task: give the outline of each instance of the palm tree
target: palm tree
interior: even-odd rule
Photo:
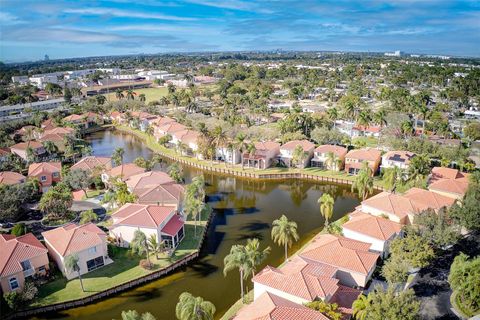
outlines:
[[[165,247],[165,241],[158,242],[157,240],[157,236],[155,234],[151,234],[149,238],[148,239],[147,245],[149,250],[150,251],[155,253],[157,259],[159,259],[158,254],[163,252]]]
[[[53,155],[58,153],[58,148],[56,144],[51,141],[48,140],[43,142],[43,145],[46,151],[49,155]]]
[[[179,300],[176,306],[176,315],[177,319],[182,320],[213,320],[216,309],[212,302],[206,301],[201,297],[195,297],[188,292],[184,292],[179,296]]]
[[[341,159],[340,159],[336,156],[334,152],[328,152],[326,156],[325,164],[327,168],[327,169],[334,170],[340,170],[340,166],[339,163],[341,163]]]
[[[222,144],[222,156],[224,161],[226,161],[225,156],[223,152],[223,145],[226,143],[227,139],[226,133],[223,128],[222,126],[219,126],[215,127],[212,133],[213,142],[215,145],[217,151]]]
[[[386,188],[392,190],[390,191],[395,192],[398,182],[402,180],[403,176],[403,170],[396,166],[394,166],[390,168],[386,168],[383,174],[383,178],[384,182]]]
[[[151,313],[147,312],[140,315],[136,310],[129,310],[127,311],[122,311],[121,315],[122,319],[123,320],[156,320],[156,319]]]
[[[362,294],[353,302],[352,308],[353,306],[353,316],[354,316],[356,320],[365,320],[367,315],[366,308],[371,304],[371,300],[366,296]]]
[[[239,133],[235,138],[234,143],[234,147],[240,154],[240,158],[242,166],[242,171],[244,167],[243,158],[243,153],[247,147],[246,138],[245,134],[241,133]]]
[[[373,184],[372,171],[368,165],[368,162],[364,162],[363,168],[359,171],[355,180],[352,185],[352,191],[357,190],[359,197],[361,197],[363,201],[364,200],[373,192]]]
[[[260,249],[260,241],[256,238],[252,239],[247,239],[247,243],[245,247],[246,252],[249,260],[252,267],[252,276],[255,276],[256,266],[260,265],[266,258],[272,249],[269,247],[265,248],[262,252]]]
[[[410,160],[410,163],[408,169],[408,181],[418,182],[419,181],[425,177],[430,171],[430,161],[427,155],[418,155],[414,157]]]
[[[139,95],[139,101],[144,102],[146,101],[146,95],[142,93],[142,94]]]
[[[77,272],[81,286],[83,292],[85,292],[85,291],[82,278],[81,278],[79,262],[79,258],[77,254],[71,254],[65,258],[65,262],[64,262],[66,270],[69,272]]]
[[[147,238],[144,232],[143,232],[138,229],[134,233],[134,237],[131,242],[130,245],[132,253],[141,255],[141,254],[145,253],[149,265],[151,265],[151,263],[149,255],[149,248],[147,244]]]
[[[297,230],[297,223],[293,221],[289,221],[285,215],[283,215],[278,219],[273,221],[272,226],[272,230],[271,234],[273,241],[279,245],[284,245],[285,253],[285,262],[288,258],[288,248],[292,245],[294,241],[298,241],[299,237]]]
[[[159,101],[161,105],[166,106],[169,104],[169,99],[165,96],[163,96]]]
[[[370,112],[371,111],[366,110],[362,110],[358,115],[357,121],[358,125],[365,127],[365,128],[369,126],[371,121]]]
[[[127,100],[134,100],[134,97],[136,94],[132,89],[128,89],[126,92],[126,96]]]
[[[106,102],[106,97],[103,95],[97,95],[95,98],[95,99],[97,103],[97,104],[102,105]]]
[[[306,155],[302,146],[301,145],[297,145],[293,152],[292,157],[290,164],[290,167],[297,166],[303,166],[303,164],[305,160]]]
[[[232,245],[230,252],[224,259],[224,268],[223,272],[225,277],[228,272],[234,269],[238,269],[240,274],[240,278],[241,294],[242,302],[244,299],[244,280],[248,278],[253,269],[253,265],[252,265],[246,250],[245,246],[241,245]]]
[[[337,123],[335,123],[339,116],[338,111],[335,107],[334,107],[327,109],[327,115],[329,119],[333,122],[333,128],[335,128],[336,124]]]
[[[90,209],[81,213],[81,218],[79,222],[81,224],[85,224],[90,222],[94,222],[98,220],[98,216],[97,215],[94,211]]]
[[[373,121],[380,126],[380,128],[387,125],[386,117],[386,113],[384,109],[383,108],[374,113],[373,116]]]
[[[124,98],[124,95],[122,90],[120,89],[116,89],[115,94],[115,95],[118,101],[119,100],[120,100]]]
[[[406,120],[401,124],[401,128],[402,132],[404,135],[405,139],[409,136],[413,134],[414,130],[413,126],[411,122],[412,121]]]
[[[118,166],[122,164],[123,162],[124,149],[120,147],[116,147],[112,156],[112,160],[115,166]]]
[[[321,197],[317,201],[320,206],[320,212],[323,217],[324,217],[325,221],[325,225],[327,228],[329,224],[329,220],[333,215],[333,209],[335,200],[334,199],[331,195],[327,193],[323,193]]]

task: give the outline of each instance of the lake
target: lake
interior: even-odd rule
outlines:
[[[53,314],[48,314],[48,319],[56,318],[99,319],[120,319],[121,310],[135,309],[140,312],[150,312],[158,319],[175,319],[175,307],[179,295],[186,290],[214,303],[217,309],[216,318],[220,317],[240,296],[239,273],[232,271],[224,278],[223,273],[223,260],[233,244],[244,244],[248,238],[259,238],[263,247],[270,246],[273,250],[259,270],[267,264],[277,266],[283,262],[284,256],[283,249],[272,242],[270,235],[272,221],[284,214],[290,219],[296,221],[301,239],[289,251],[296,251],[322,229],[323,222],[317,201],[323,192],[328,192],[335,197],[334,221],[354,209],[360,202],[356,194],[352,193],[348,185],[329,184],[295,180],[277,181],[262,181],[223,176],[210,173],[204,173],[207,184],[207,200],[214,209],[214,217],[210,226],[202,253],[202,257],[196,263],[169,276],[94,304]],[[152,157],[152,152],[146,148],[138,138],[115,131],[94,132],[87,140],[92,144],[94,155],[110,156],[117,146],[125,149],[124,161],[129,162],[140,156],[147,158]],[[195,176],[203,173],[185,166],[184,171],[187,183]],[[252,289],[252,283],[248,282],[247,288]]]

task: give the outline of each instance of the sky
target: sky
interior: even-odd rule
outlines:
[[[47,53],[51,59],[75,57],[152,53],[206,51],[292,50],[381,52],[399,50],[411,53],[441,54],[459,56],[480,56],[480,0],[400,0],[390,1],[368,0],[138,0],[0,0],[0,62],[39,60]]]

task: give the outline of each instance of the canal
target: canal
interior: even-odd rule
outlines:
[[[167,277],[88,306],[48,315],[49,318],[104,319],[119,319],[122,310],[134,309],[140,312],[150,312],[158,319],[175,319],[175,307],[178,297],[182,292],[187,291],[195,295],[199,295],[215,304],[218,318],[240,297],[239,277],[238,272],[231,272],[224,278],[223,271],[223,260],[233,244],[244,244],[248,238],[259,238],[263,247],[270,246],[273,250],[259,270],[266,264],[277,266],[283,261],[283,249],[272,242],[270,235],[272,221],[284,214],[290,219],[296,221],[301,239],[290,251],[296,251],[322,229],[323,222],[317,201],[323,192],[328,192],[335,197],[334,220],[352,211],[359,203],[359,199],[347,185],[326,184],[295,180],[279,181],[266,181],[250,180],[204,173],[207,184],[207,200],[214,209],[215,216],[209,229],[202,256],[196,263]],[[94,155],[110,155],[117,146],[125,149],[124,161],[129,162],[140,156],[149,158],[152,154],[138,138],[114,131],[96,132],[88,138],[92,145]],[[184,171],[187,183],[195,176],[203,173],[185,166]],[[252,282],[248,282],[248,289],[252,288]]]

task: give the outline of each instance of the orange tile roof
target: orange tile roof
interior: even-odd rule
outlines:
[[[337,157],[342,157],[346,155],[348,151],[346,148],[336,145],[319,145],[315,150],[315,152],[320,153],[328,153],[330,152],[334,153]]]
[[[111,159],[112,158],[108,157],[86,156],[72,166],[70,170],[74,170],[78,169],[85,170],[92,170],[92,169],[104,167],[108,169],[111,168]]]
[[[431,181],[434,181],[442,179],[456,179],[461,178],[468,177],[468,174],[465,174],[456,169],[447,168],[443,167],[435,167],[432,169],[431,176]]]
[[[56,127],[51,129],[43,131],[43,135],[51,134],[66,135],[73,134],[75,130],[73,128],[67,127]]]
[[[31,140],[33,141],[31,141],[18,143],[10,147],[12,149],[27,150],[30,146],[30,148],[35,149],[43,148],[43,146],[40,142]]]
[[[198,132],[192,130],[186,129],[188,130],[183,130],[174,132],[172,135],[173,136],[179,140],[186,144],[191,143],[196,143],[200,135]]]
[[[418,213],[419,211],[412,201],[399,194],[392,193],[388,192],[382,192],[366,200],[362,201],[362,206],[368,206],[376,209],[396,216],[401,219],[407,216],[412,213]]]
[[[280,148],[280,144],[276,142],[272,141],[266,141],[262,142],[256,142],[255,145],[255,149],[258,151],[268,151]]]
[[[380,159],[381,153],[379,150],[371,148],[367,148],[363,149],[357,149],[349,151],[346,155],[346,158],[357,159],[361,160],[376,161]]]
[[[132,192],[138,196],[138,203],[156,203],[160,204],[172,202],[178,202],[182,200],[184,192],[185,191],[183,186],[179,184],[173,183],[165,183],[157,186],[146,188],[135,188]]]
[[[42,122],[41,127],[46,130],[52,129],[56,127],[52,118],[48,119]]]
[[[357,232],[377,239],[383,240],[387,240],[391,238],[394,234],[399,234],[402,228],[402,225],[387,219],[367,214],[360,211],[356,211],[351,214],[351,219],[347,222],[342,225],[343,228]]]
[[[186,126],[183,125],[176,122],[170,122],[166,124],[160,126],[159,129],[160,130],[169,134],[171,134],[177,131],[181,131],[186,129]]]
[[[174,215],[166,224],[162,229],[161,232],[172,236],[175,236],[180,230],[184,225],[184,222],[179,215]]]
[[[68,116],[67,116],[63,118],[63,121],[69,122],[72,121],[76,121],[83,120],[84,116],[83,115],[73,114]]]
[[[354,302],[363,291],[352,288],[340,285],[338,289],[334,296],[330,299],[329,303],[335,303],[339,306],[339,310],[342,314],[347,315],[351,315],[353,312],[352,306]],[[346,319],[350,319],[347,316]]]
[[[275,295],[268,292],[266,292],[261,295],[252,303],[243,307],[232,320],[302,320],[329,320],[329,318],[319,312]]]
[[[163,184],[174,183],[173,179],[166,173],[159,171],[151,171],[131,176],[126,182],[127,186],[133,191],[137,189],[144,189],[156,187]]]
[[[17,184],[21,183],[25,181],[26,177],[18,173],[9,171],[2,171],[4,172],[0,172],[0,184],[10,185]]]
[[[111,177],[119,177],[121,176],[123,181],[124,181],[131,177],[131,176],[145,172],[145,168],[142,168],[132,163],[127,163],[113,168],[108,171],[107,174]]]
[[[29,233],[22,236],[16,237],[12,235],[8,235],[0,234],[0,277],[3,277],[20,272],[23,270],[20,262],[33,258],[42,254],[47,254],[48,251],[32,233]]]
[[[42,173],[46,173],[51,174],[55,172],[61,172],[62,166],[61,162],[42,162],[40,163],[33,163],[29,166],[28,171],[28,176],[37,176]]]
[[[145,205],[139,204],[127,203],[111,215],[114,221],[113,226],[121,225],[125,225],[137,227],[153,228],[157,228],[161,225],[167,222],[166,220],[168,216],[172,214],[176,209],[170,206]]]
[[[315,145],[311,142],[307,140],[293,140],[291,141],[290,141],[281,146],[280,149],[289,150],[294,150],[297,146],[301,146],[304,151],[304,152],[308,152],[314,149]]]
[[[47,242],[63,257],[82,251],[105,242],[107,236],[105,232],[92,223],[88,223],[83,225],[78,225],[71,223],[61,227],[55,228],[55,229],[43,232],[42,234]]]
[[[267,266],[252,279],[252,281],[310,301],[319,298],[323,299],[334,294],[338,288],[338,279],[334,279],[337,269],[331,266],[320,263],[313,262],[309,262],[300,257],[296,256],[279,269]]]
[[[412,201],[416,205],[417,210],[422,211],[429,209],[439,210],[444,207],[448,207],[454,204],[455,200],[449,197],[441,195],[437,193],[423,189],[417,188],[411,188],[403,195]]]
[[[314,261],[330,265],[338,268],[360,273],[366,275],[375,267],[379,254],[373,253],[369,251],[371,244],[366,243],[339,236],[328,234],[320,234],[311,241],[300,255],[302,257]]]
[[[389,151],[383,155],[383,158],[388,159],[386,160],[401,162],[407,164],[409,164],[411,159],[416,155],[415,153],[407,151]]]

